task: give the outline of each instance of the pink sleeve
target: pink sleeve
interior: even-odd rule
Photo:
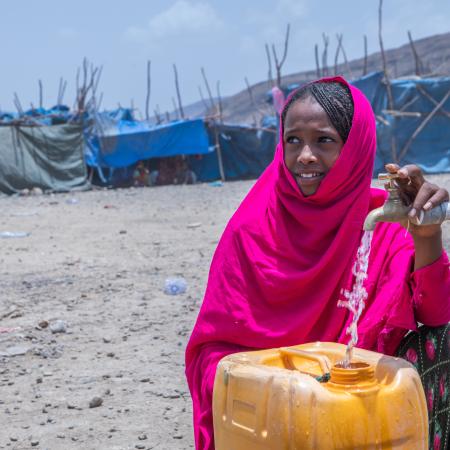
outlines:
[[[444,251],[441,257],[433,263],[417,270],[412,273],[411,278],[411,285],[413,292],[413,301],[415,313],[415,318],[419,322],[429,326],[438,326],[446,324],[450,321],[450,269],[449,260],[447,255]]]

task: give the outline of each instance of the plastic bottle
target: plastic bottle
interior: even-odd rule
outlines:
[[[169,278],[165,280],[164,292],[168,295],[177,295],[182,294],[186,291],[187,287],[187,283],[185,279],[182,277],[178,277],[174,278]]]

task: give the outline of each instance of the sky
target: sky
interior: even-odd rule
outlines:
[[[72,106],[75,98],[76,72],[84,57],[103,70],[98,90],[103,93],[102,109],[133,105],[143,113],[145,109],[147,60],[151,60],[151,87],[150,110],[172,111],[172,98],[176,95],[173,70],[173,63],[177,65],[182,102],[186,105],[200,100],[198,85],[205,91],[200,70],[203,66],[214,92],[218,80],[223,96],[235,94],[245,88],[245,76],[252,84],[267,79],[268,67],[264,44],[274,45],[282,53],[287,23],[291,25],[289,49],[283,72],[287,74],[315,68],[314,44],[323,45],[322,32],[330,37],[329,54],[334,56],[337,32],[343,34],[343,43],[349,60],[363,56],[363,35],[367,34],[369,54],[378,51],[378,0],[213,0],[80,0],[72,1],[50,0],[24,0],[20,2],[0,0],[1,10],[0,19],[1,69],[0,110],[14,110],[13,95],[17,93],[24,109],[39,103],[38,79],[43,81],[44,107],[52,107],[56,102],[60,77],[68,81],[64,102]],[[407,44],[407,30],[416,39],[450,31],[450,0],[384,0],[383,15],[383,33],[385,49]]]

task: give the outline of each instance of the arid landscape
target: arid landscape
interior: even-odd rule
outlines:
[[[228,220],[254,182],[245,181],[217,185],[203,184],[188,186],[78,192],[67,194],[0,198],[2,213],[0,232],[21,232],[30,234],[24,237],[0,239],[2,268],[0,314],[0,449],[32,449],[65,450],[188,449],[194,447],[191,423],[191,402],[184,376],[184,349],[201,303],[213,251]],[[165,279],[175,276],[187,280],[187,292],[180,295],[164,294]],[[449,190],[450,175],[429,177]],[[445,224],[445,247],[450,251],[450,227]]]

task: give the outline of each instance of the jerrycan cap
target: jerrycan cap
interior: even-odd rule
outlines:
[[[364,362],[358,361],[353,361],[346,367],[343,362],[338,362],[332,366],[330,376],[330,384],[347,386],[365,384],[371,384],[375,383],[375,373],[374,366]]]

